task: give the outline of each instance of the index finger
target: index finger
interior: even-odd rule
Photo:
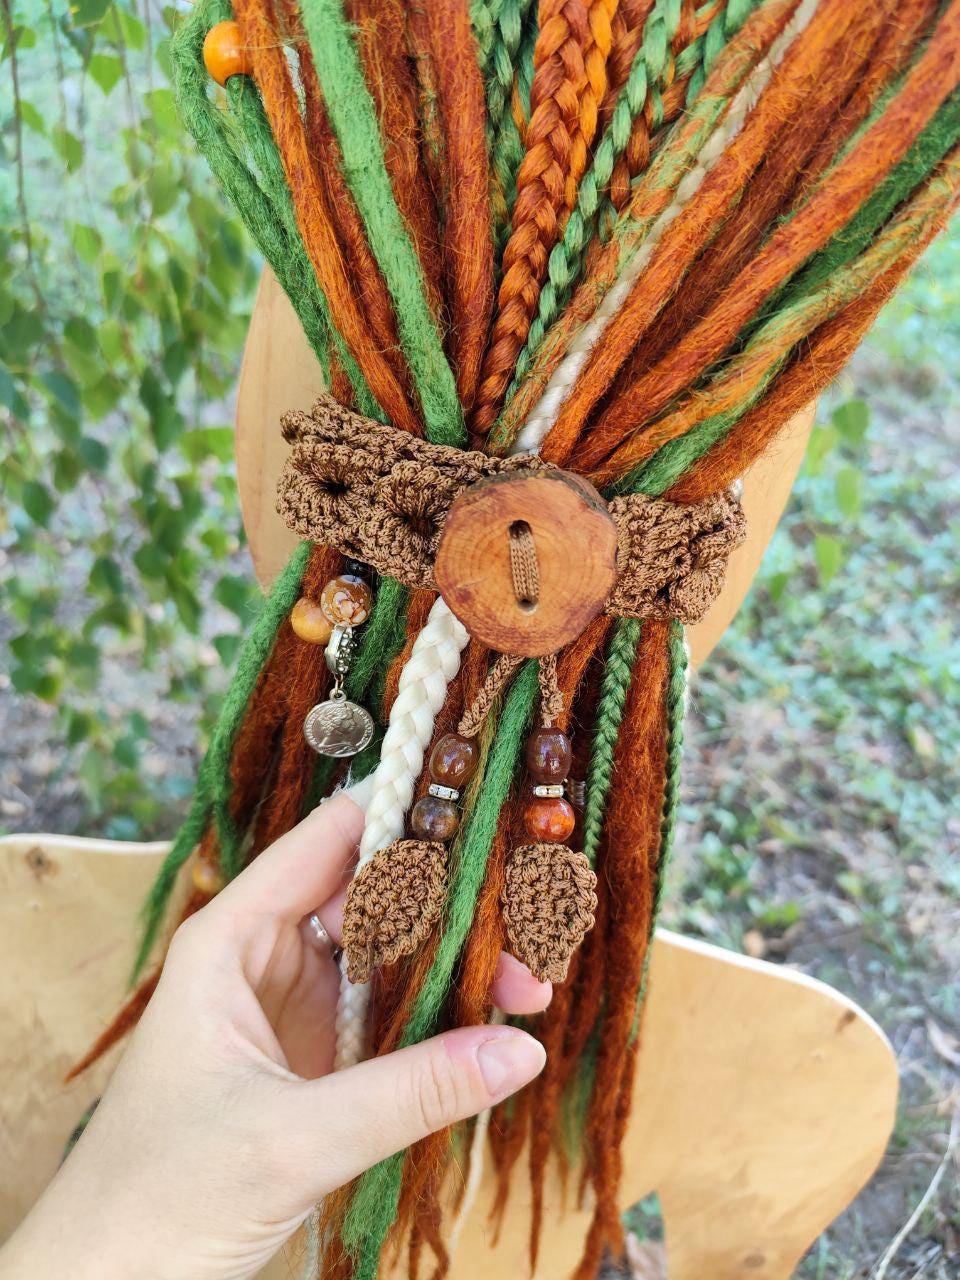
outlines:
[[[335,894],[344,882],[348,870],[355,860],[364,822],[363,812],[347,793],[341,791],[323,803],[261,854],[217,896],[211,906],[242,913],[265,914],[296,922]]]

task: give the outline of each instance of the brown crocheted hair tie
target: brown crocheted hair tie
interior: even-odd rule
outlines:
[[[290,411],[282,417],[283,435],[294,448],[280,478],[277,508],[290,530],[321,545],[332,546],[411,587],[436,589],[434,562],[447,515],[457,497],[478,482],[510,475],[558,470],[531,454],[502,458],[431,443],[346,409],[328,396],[321,396],[310,412]],[[729,491],[689,506],[639,494],[615,497],[605,507],[617,530],[617,578],[604,610],[615,616],[697,622],[704,616],[722,588],[729,554],[746,539],[746,522],[738,499]],[[520,533],[509,545],[515,581],[536,592],[536,562]]]

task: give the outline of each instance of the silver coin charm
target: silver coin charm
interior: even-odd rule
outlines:
[[[365,708],[347,699],[341,690],[335,690],[328,700],[314,706],[304,721],[304,734],[309,744],[318,754],[340,758],[353,756],[366,747],[372,740],[375,728],[373,719]]]

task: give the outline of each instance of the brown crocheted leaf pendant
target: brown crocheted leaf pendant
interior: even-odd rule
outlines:
[[[539,981],[562,982],[566,976],[570,958],[594,923],[594,914],[597,906],[596,877],[584,855],[558,843],[537,843],[518,847],[510,854],[501,899],[505,924],[511,952],[526,964]]]
[[[356,983],[368,982],[374,969],[414,952],[426,938],[441,914],[447,886],[447,848],[443,843],[413,839],[399,839],[378,852],[358,873],[351,884],[346,898],[342,936],[349,980]]]

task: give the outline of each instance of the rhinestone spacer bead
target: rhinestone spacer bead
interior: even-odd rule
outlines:
[[[563,797],[565,793],[565,788],[563,783],[558,784],[535,784],[532,789],[533,795],[539,798],[544,797],[550,798],[555,797]]]
[[[455,801],[459,799],[461,793],[455,788],[450,787],[437,783],[431,782],[428,789],[429,795],[446,800]]]

